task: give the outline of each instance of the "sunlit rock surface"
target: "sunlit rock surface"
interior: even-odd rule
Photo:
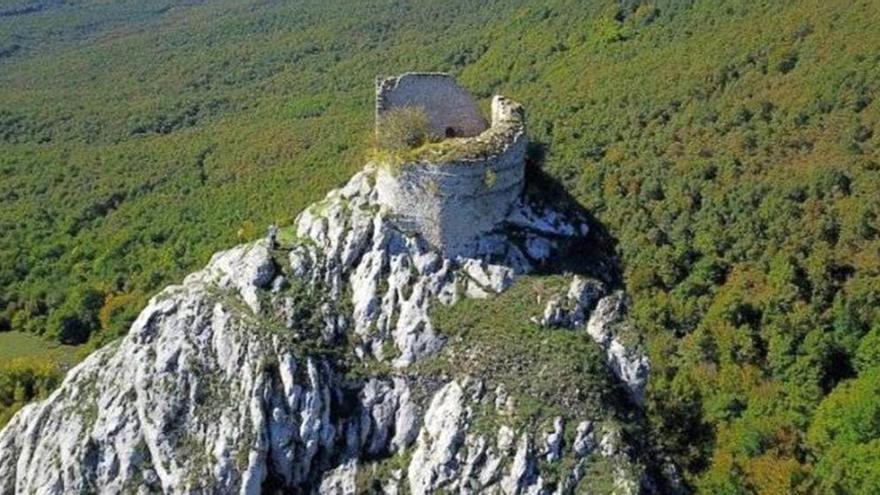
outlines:
[[[155,296],[122,340],[95,353],[69,373],[62,386],[46,400],[25,407],[0,434],[0,494],[135,493],[354,493],[372,489],[385,493],[572,493],[599,458],[614,468],[614,493],[635,493],[649,484],[626,439],[612,426],[595,423],[602,411],[578,411],[579,420],[569,425],[550,417],[546,434],[537,435],[513,423],[478,429],[473,420],[476,408],[486,404],[510,405],[502,388],[489,392],[477,377],[428,378],[411,371],[414,364],[443,348],[446,339],[433,328],[428,312],[432,304],[452,304],[462,297],[492,297],[551,256],[561,239],[587,233],[584,221],[521,202],[500,229],[482,236],[455,258],[445,258],[421,239],[400,232],[377,205],[371,170],[367,170],[299,215],[289,251],[271,251],[260,241],[216,254],[207,267]],[[606,348],[608,322],[614,320],[614,301],[573,288],[575,300],[583,306],[597,305],[590,316],[586,307],[560,317],[587,325],[587,331]],[[542,470],[554,464],[564,471],[551,481]]]

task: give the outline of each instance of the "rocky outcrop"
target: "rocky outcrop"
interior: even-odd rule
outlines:
[[[534,321],[545,327],[565,328],[574,328],[583,326],[598,302],[606,293],[605,285],[598,281],[578,276],[574,276],[565,297],[551,299],[546,305],[542,317]]]
[[[551,299],[546,305],[542,316],[534,319],[535,323],[553,328],[586,329],[587,334],[602,347],[609,367],[616,377],[626,385],[631,397],[637,404],[642,405],[650,367],[647,357],[638,347],[631,345],[627,347],[621,337],[621,330],[625,330],[626,296],[621,290],[608,294],[604,285],[599,281],[578,276],[574,276],[565,297]]]
[[[291,252],[289,259],[295,277],[327,288],[332,298],[342,297],[350,290],[352,334],[358,356],[383,360],[391,358],[396,367],[403,367],[437,351],[443,344],[443,337],[436,334],[428,316],[430,303],[452,304],[462,297],[487,297],[505,290],[515,278],[547,260],[562,238],[585,233],[588,229],[582,220],[565,218],[553,212],[545,214],[528,205],[519,203],[509,222],[518,232],[514,237],[506,231],[506,224],[464,245],[460,254],[450,258],[435,250],[419,236],[404,233],[382,212],[377,193],[371,184],[371,171],[356,175],[343,189],[332,192],[324,201],[305,210],[298,219],[296,229],[301,242]],[[533,253],[522,247],[524,238],[527,244],[543,243],[547,248]]]
[[[452,304],[464,297],[490,297],[509,286],[519,276],[544,263],[564,238],[587,232],[582,220],[519,202],[500,228],[481,236],[452,258],[441,255],[421,238],[399,231],[377,204],[372,172],[367,170],[299,215],[290,252],[271,251],[260,241],[216,254],[206,267],[152,298],[123,340],[100,350],[69,372],[62,386],[44,401],[24,407],[0,434],[0,493],[64,494],[69,493],[352,493],[374,490],[386,493],[572,493],[589,480],[588,470],[604,464],[617,493],[636,493],[643,484],[643,468],[609,411],[577,411],[574,422],[550,417],[540,431],[511,420],[513,402],[501,388],[490,394],[479,377],[420,374],[415,366],[443,348],[447,339],[433,328],[428,312],[432,304]],[[588,331],[602,337],[612,318],[589,318]],[[477,421],[491,410],[495,422]],[[566,428],[574,428],[571,445],[567,441]]]
[[[625,346],[618,332],[625,313],[626,303],[625,295],[621,292],[617,291],[599,300],[587,323],[586,331],[605,351],[607,361],[612,371],[622,382],[626,384],[634,401],[641,405],[644,399],[644,390],[647,383],[650,368],[647,356],[636,348]]]

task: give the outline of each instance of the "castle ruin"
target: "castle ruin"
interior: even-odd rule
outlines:
[[[430,144],[426,152],[401,163],[391,164],[378,163],[376,181],[379,202],[390,211],[397,225],[403,230],[418,233],[436,248],[450,256],[462,253],[479,236],[496,228],[502,223],[521,196],[524,184],[525,158],[527,143],[523,106],[501,96],[494,96],[491,105],[491,123],[487,125],[474,98],[458,85],[452,76],[442,73],[407,73],[402,75],[377,80],[376,107],[377,132],[381,129],[383,117],[395,108],[418,107],[424,110],[433,134],[445,137],[441,142]]]

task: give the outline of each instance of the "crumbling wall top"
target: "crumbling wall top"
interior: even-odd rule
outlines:
[[[475,100],[467,91],[460,87],[451,75],[444,73],[420,72],[410,72],[399,76],[377,79],[376,96],[376,129],[381,125],[383,115],[394,108],[405,107],[420,107],[424,109],[428,117],[431,130],[435,135],[445,137],[465,137],[478,135],[488,127]]]
[[[376,189],[378,201],[402,231],[419,233],[428,243],[450,256],[461,254],[473,248],[481,235],[499,227],[519,200],[524,186],[527,140],[523,107],[512,100],[496,95],[491,102],[491,126],[487,126],[471,96],[446,74],[411,73],[400,77],[377,80],[377,131],[381,130],[383,113],[395,108],[414,106],[424,108],[437,134],[446,138],[438,141],[430,141],[412,149],[377,155]],[[445,127],[452,127],[453,133],[440,131]]]

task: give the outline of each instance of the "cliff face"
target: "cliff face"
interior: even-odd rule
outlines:
[[[436,305],[453,305],[462,298],[490,298],[507,289],[516,278],[544,264],[565,239],[587,234],[583,220],[519,202],[499,229],[485,234],[454,259],[444,257],[419,238],[401,233],[386,217],[377,202],[373,172],[367,170],[302,213],[281,250],[270,251],[261,241],[216,254],[205,268],[153,297],[122,341],[98,351],[70,372],[62,386],[45,401],[25,407],[0,434],[0,494],[25,493],[359,493],[570,493],[586,487],[600,493],[636,493],[653,485],[612,405],[524,423],[513,421],[516,404],[504,383],[487,382],[479,373],[453,372],[432,373],[420,364],[441,354],[449,338],[434,327],[429,309]],[[567,296],[548,305],[539,324],[592,335],[607,358],[609,380],[619,380],[638,402],[647,372],[645,358],[615,339],[614,329],[625,307],[619,294],[607,295],[601,284],[576,277]]]

